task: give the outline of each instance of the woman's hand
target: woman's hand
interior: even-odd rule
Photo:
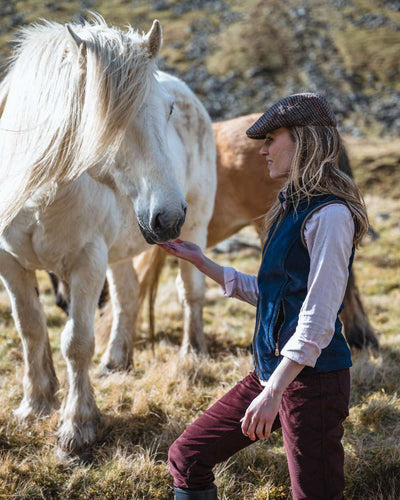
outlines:
[[[208,276],[222,286],[224,286],[224,268],[211,260],[204,255],[200,247],[192,242],[191,242],[178,239],[157,245],[159,246],[169,253],[182,259],[189,261],[203,273]]]
[[[284,357],[269,379],[267,384],[263,390],[251,403],[246,411],[245,415],[241,420],[243,434],[254,441],[257,437],[260,439],[266,439],[270,434],[273,423],[278,413],[283,394],[286,388],[297,376],[305,366],[285,357]]]
[[[260,439],[264,439],[269,437],[273,423],[278,413],[282,397],[283,392],[275,392],[267,385],[262,392],[251,402],[244,416],[241,420],[241,426],[243,434],[254,441],[257,437]]]
[[[200,247],[192,242],[191,242],[178,239],[164,243],[157,245],[159,246],[169,253],[173,255],[193,263],[194,265],[199,264],[204,256],[202,251]]]

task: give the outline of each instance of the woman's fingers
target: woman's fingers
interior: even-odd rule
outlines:
[[[175,254],[177,250],[176,249],[174,246],[167,242],[167,243],[158,244],[158,246],[165,250],[167,252],[173,254]]]
[[[204,256],[200,247],[192,242],[178,239],[175,240],[159,244],[159,246],[169,253],[177,257],[188,261],[192,263],[196,266],[196,262],[199,262]]]
[[[270,436],[272,426],[272,422],[266,420],[260,416],[256,414],[251,415],[250,413],[246,413],[244,417],[241,419],[241,423],[242,433],[253,441],[257,439],[265,439]]]
[[[265,422],[261,421],[259,421],[256,427],[255,433],[259,440],[260,439],[264,439],[270,435],[266,433],[266,427]]]
[[[241,424],[242,429],[242,433],[249,438],[254,441],[256,439],[254,431],[255,431],[256,422],[252,418],[251,414],[246,412],[246,413],[242,420],[242,426]]]
[[[256,434],[259,439],[265,439],[269,437],[271,433],[272,426],[272,422],[270,421],[260,421],[258,425],[256,430]]]
[[[193,262],[196,258],[201,252],[200,248],[196,245],[190,242],[177,239],[179,240],[175,240],[159,244],[157,244],[167,252],[179,258]]]
[[[174,241],[168,241],[170,242],[161,243],[157,245],[168,251],[170,250],[174,251],[185,250],[186,248],[183,243],[177,243]]]
[[[251,420],[248,426],[247,430],[247,434],[244,435],[246,435],[253,441],[255,441],[256,437],[255,436],[255,423]]]
[[[247,412],[244,417],[241,420],[241,426],[242,432],[244,436],[248,437],[248,434],[249,420]]]

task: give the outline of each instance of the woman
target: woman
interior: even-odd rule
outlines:
[[[276,202],[266,215],[266,239],[258,277],[249,276],[218,265],[207,258],[195,244],[178,240],[161,245],[167,252],[189,261],[223,287],[226,295],[257,305],[256,324],[253,342],[254,370],[186,429],[170,448],[169,461],[174,481],[176,499],[218,499],[212,468],[256,440],[265,438],[281,426],[286,451],[294,499],[342,499],[344,489],[342,423],[348,415],[351,358],[338,315],[340,311],[355,248],[367,230],[368,220],[361,194],[352,180],[337,168],[341,143],[334,114],[323,96],[311,93],[292,95],[278,102],[265,112],[246,133],[252,139],[266,139],[259,153],[265,158],[271,178],[281,178],[284,185]]]

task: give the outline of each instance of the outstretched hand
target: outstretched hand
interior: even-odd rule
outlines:
[[[203,254],[201,248],[197,245],[191,242],[178,239],[164,243],[157,245],[159,246],[169,253],[173,255],[188,261],[196,265],[202,260]]]
[[[208,276],[222,286],[224,286],[224,268],[211,260],[204,255],[200,247],[192,242],[191,242],[178,239],[157,245],[159,246],[169,253],[182,259],[189,261],[203,273]]]

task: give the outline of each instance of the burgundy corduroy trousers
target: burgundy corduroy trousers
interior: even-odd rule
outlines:
[[[293,500],[338,500],[343,498],[344,482],[343,464],[344,454],[341,442],[343,431],[342,423],[348,415],[348,409],[350,389],[350,378],[349,369],[324,373],[300,374],[288,387],[284,393],[279,413],[273,425],[273,431],[281,427],[286,451],[293,495]],[[226,460],[238,451],[254,443],[242,434],[240,420],[251,402],[263,389],[255,373],[251,372],[195,421],[184,432],[172,445],[169,452],[169,464],[175,487],[193,490],[205,490],[213,487],[214,476],[212,470],[216,464]]]

